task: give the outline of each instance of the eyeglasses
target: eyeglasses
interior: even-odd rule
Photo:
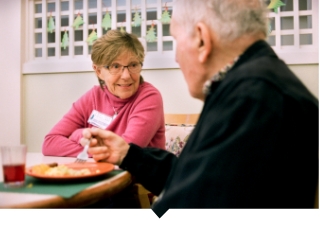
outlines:
[[[116,75],[122,73],[125,67],[129,70],[130,73],[140,73],[142,68],[142,63],[134,62],[133,62],[126,66],[125,66],[117,63],[114,63],[109,66],[104,66],[104,68],[108,69],[111,74]]]

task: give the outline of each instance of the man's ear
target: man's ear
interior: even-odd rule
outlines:
[[[209,29],[207,25],[201,22],[200,21],[197,25],[197,29],[198,45],[198,49],[199,53],[198,57],[199,61],[203,63],[204,62],[208,60],[208,58],[212,51],[212,43],[211,34]]]

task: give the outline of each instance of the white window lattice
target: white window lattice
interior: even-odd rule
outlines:
[[[92,71],[90,55],[91,46],[85,41],[94,28],[99,38],[107,32],[101,25],[104,16],[107,11],[111,14],[111,29],[118,29],[123,28],[128,32],[136,34],[146,50],[146,56],[143,68],[149,69],[162,68],[179,68],[174,60],[175,42],[169,32],[170,24],[162,24],[159,20],[164,10],[164,6],[168,6],[168,12],[172,16],[172,0],[28,0],[28,18],[26,26],[27,34],[26,39],[27,43],[26,60],[22,70],[24,74],[32,73],[71,72]],[[318,63],[318,0],[282,0],[286,5],[279,8],[278,14],[270,10],[269,14],[271,30],[268,41],[280,57],[288,64],[301,64]],[[147,42],[145,38],[150,25],[154,24],[157,38],[157,42]],[[85,23],[77,29],[72,27],[73,22],[79,12]],[[65,31],[69,34],[69,45],[65,50],[61,46],[61,41]],[[55,28],[52,34],[46,30],[50,15],[54,18]],[[132,24],[135,11],[140,14],[142,21],[140,26],[136,27]],[[271,1],[266,0],[267,4]]]
[[[174,59],[175,42],[170,34],[170,24],[163,24],[160,19],[166,5],[169,15],[172,15],[172,0],[60,0],[29,0],[29,7],[28,38],[28,50],[25,63],[23,69],[24,74],[32,73],[92,71],[90,55],[91,47],[86,41],[93,28],[99,37],[107,32],[102,26],[102,20],[107,11],[111,16],[112,25],[110,29],[123,29],[138,36],[146,51],[146,57],[144,63],[144,69],[163,68],[179,68]],[[157,38],[157,42],[146,42],[146,33],[153,23]],[[71,26],[79,12],[85,22],[77,29]],[[60,46],[65,30],[68,34],[69,38],[69,46],[65,49]],[[55,24],[55,30],[51,33],[47,31],[47,26],[50,16],[52,16]],[[141,26],[134,26],[133,19],[135,12],[139,13],[142,19]]]
[[[270,9],[269,18],[272,32],[269,35],[268,40],[269,44],[273,47],[277,54],[288,64],[313,64],[319,62],[318,57],[318,9],[319,0],[281,0],[286,5],[280,7],[277,13]],[[271,0],[266,0],[267,4],[269,4]]]

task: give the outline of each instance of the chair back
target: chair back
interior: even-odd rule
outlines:
[[[166,150],[178,156],[179,156],[197,122],[199,117],[199,114],[165,114],[165,121],[166,125],[165,126],[166,130],[165,134],[166,140]]]

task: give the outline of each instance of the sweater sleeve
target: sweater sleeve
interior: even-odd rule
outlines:
[[[150,146],[151,147],[157,147],[165,150],[164,119],[163,102],[160,93],[152,86],[139,94],[133,106],[129,112],[127,117],[127,124],[124,132],[121,136],[129,143],[134,143],[142,147]]]
[[[79,141],[82,136],[82,130],[90,125],[87,122],[87,120],[90,115],[90,108],[87,107],[93,105],[92,90],[91,90],[85,94],[78,100],[73,104],[71,108],[63,117],[50,131],[45,137],[42,148],[42,154],[50,156],[68,156],[75,157],[83,148]]]
[[[141,183],[144,187],[156,195],[159,195],[163,188],[174,164],[178,159],[175,155],[167,151],[156,148],[142,148],[136,145],[131,143],[128,153],[121,163],[120,168],[127,170],[136,178],[137,182]]]

